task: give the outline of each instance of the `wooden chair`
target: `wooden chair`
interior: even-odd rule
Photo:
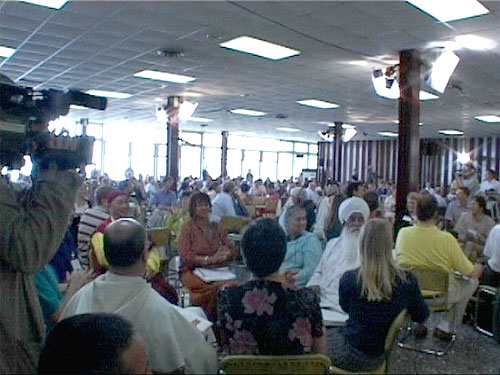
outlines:
[[[225,229],[228,233],[240,233],[243,228],[248,225],[249,221],[250,221],[248,217],[236,216],[226,216],[221,219],[220,226]]]
[[[450,278],[453,278],[453,274],[437,269],[414,267],[409,269],[417,278],[422,295],[428,304],[431,312],[448,312],[454,306],[448,302],[447,296],[449,290]],[[405,343],[412,333],[412,327],[411,322],[407,327],[406,333],[398,343],[399,347],[410,350],[437,356],[444,356],[452,347],[457,336],[453,335],[449,343],[444,349],[440,350],[422,347],[417,345],[413,346]]]
[[[333,374],[387,374],[389,365],[388,362],[388,358],[391,353],[400,331],[408,318],[408,313],[406,309],[403,309],[396,317],[393,321],[387,333],[384,346],[385,356],[386,357],[383,363],[377,368],[370,371],[363,370],[361,371],[351,371],[345,370],[341,368],[336,367],[334,363],[330,369],[330,373]]]
[[[270,374],[330,374],[331,360],[327,356],[320,354],[306,354],[302,355],[282,355],[278,356],[262,355],[232,355],[221,358],[219,374],[246,374],[244,375]]]

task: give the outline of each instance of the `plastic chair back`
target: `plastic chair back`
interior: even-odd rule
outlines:
[[[305,354],[303,355],[267,356],[261,355],[237,355],[227,356],[222,359],[220,364],[221,368],[220,374],[245,374],[249,375],[258,374],[327,374],[331,365],[331,360],[327,356],[320,354]]]
[[[387,335],[385,340],[384,349],[387,355],[392,349],[397,339],[399,333],[401,329],[404,325],[408,318],[408,313],[407,309],[403,309],[396,317],[389,328]]]

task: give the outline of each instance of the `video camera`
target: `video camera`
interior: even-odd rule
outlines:
[[[48,123],[62,115],[66,115],[69,111],[70,105],[77,105],[94,109],[105,110],[107,103],[107,99],[72,90],[65,92],[53,89],[36,91],[31,88],[15,86],[8,78],[2,75],[0,82],[0,165],[12,168],[21,168],[25,154],[30,154],[35,163],[42,169],[54,166],[60,169],[69,169],[81,167],[92,162],[94,137],[85,136],[69,137],[68,132],[57,135],[47,131]]]

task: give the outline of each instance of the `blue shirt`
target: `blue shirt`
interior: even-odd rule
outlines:
[[[287,251],[283,262],[280,268],[281,271],[294,270],[299,271],[295,278],[297,286],[305,286],[322,258],[322,248],[320,240],[316,235],[306,231],[297,238],[291,241],[287,242]]]
[[[53,323],[50,318],[58,310],[62,296],[59,290],[58,280],[53,268],[51,265],[47,265],[46,267],[36,274],[34,278],[38,296],[42,310],[44,319],[49,329],[52,327]]]
[[[177,204],[177,196],[176,192],[171,190],[167,190],[167,191],[163,189],[157,192],[156,192],[151,202],[151,204],[156,205],[161,205],[169,207],[173,206]]]
[[[368,301],[365,296],[361,296],[361,283],[358,284],[357,275],[359,269],[344,272],[340,281],[339,290],[339,304],[349,317],[343,330],[347,343],[352,347],[370,355],[380,355],[384,353],[384,347],[385,339],[391,324],[395,318],[405,307],[413,320],[420,323],[426,320],[429,315],[429,308],[423,299],[416,278],[409,272],[405,281],[398,278],[391,299],[379,302]]]

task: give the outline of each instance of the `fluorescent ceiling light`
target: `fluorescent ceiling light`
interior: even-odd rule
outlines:
[[[435,95],[425,91],[421,90],[420,90],[419,94],[419,98],[421,101],[430,100],[434,100],[439,98],[439,97]]]
[[[181,94],[181,96],[186,97],[200,97],[204,95],[202,93],[194,92],[185,92]]]
[[[242,36],[220,44],[221,47],[255,55],[273,60],[278,60],[293,56],[300,54],[300,51],[262,40],[248,36]]]
[[[323,109],[332,109],[340,107],[338,104],[321,100],[317,99],[309,99],[305,100],[301,100],[296,102],[302,105]]]
[[[475,117],[477,120],[489,123],[496,123],[500,122],[500,116],[494,115],[485,115],[483,116],[477,116]]]
[[[19,0],[22,2],[38,5],[54,9],[59,9],[63,7],[68,1],[69,0]]]
[[[381,131],[383,132],[378,132],[379,135],[390,137],[398,137],[399,135],[398,133],[387,131]]]
[[[199,117],[191,117],[187,119],[187,121],[200,122],[212,122],[213,120],[211,119]]]
[[[11,55],[15,53],[16,49],[9,47],[4,46],[0,46],[0,57],[5,57],[7,58],[11,56]]]
[[[288,132],[299,132],[300,130],[300,129],[284,127],[280,127],[276,128],[276,130]]]
[[[267,114],[264,112],[254,110],[242,109],[234,109],[229,111],[231,112],[231,113],[243,115],[252,116],[263,116]]]
[[[135,77],[150,79],[155,80],[164,81],[174,83],[188,83],[197,79],[195,77],[187,76],[158,71],[148,70],[144,70],[134,74]]]
[[[495,41],[475,35],[471,34],[466,34],[464,35],[460,35],[455,38],[455,42],[461,47],[473,50],[477,50],[482,51],[490,50],[496,47],[497,43]]]
[[[473,17],[483,15],[489,13],[489,10],[476,0],[407,0],[407,2],[413,5],[441,22],[448,22]]]
[[[369,65],[368,61],[364,60],[350,60],[352,61],[348,61],[347,64],[358,66],[369,66]]]
[[[232,133],[233,135],[246,136],[256,136],[257,134],[253,132],[237,131]]]
[[[456,130],[449,129],[451,130],[440,130],[438,133],[446,135],[463,135],[464,133],[460,131]]]
[[[92,95],[98,96],[111,98],[124,99],[128,98],[132,96],[131,94],[116,92],[101,90],[90,90],[86,92],[87,94]]]

